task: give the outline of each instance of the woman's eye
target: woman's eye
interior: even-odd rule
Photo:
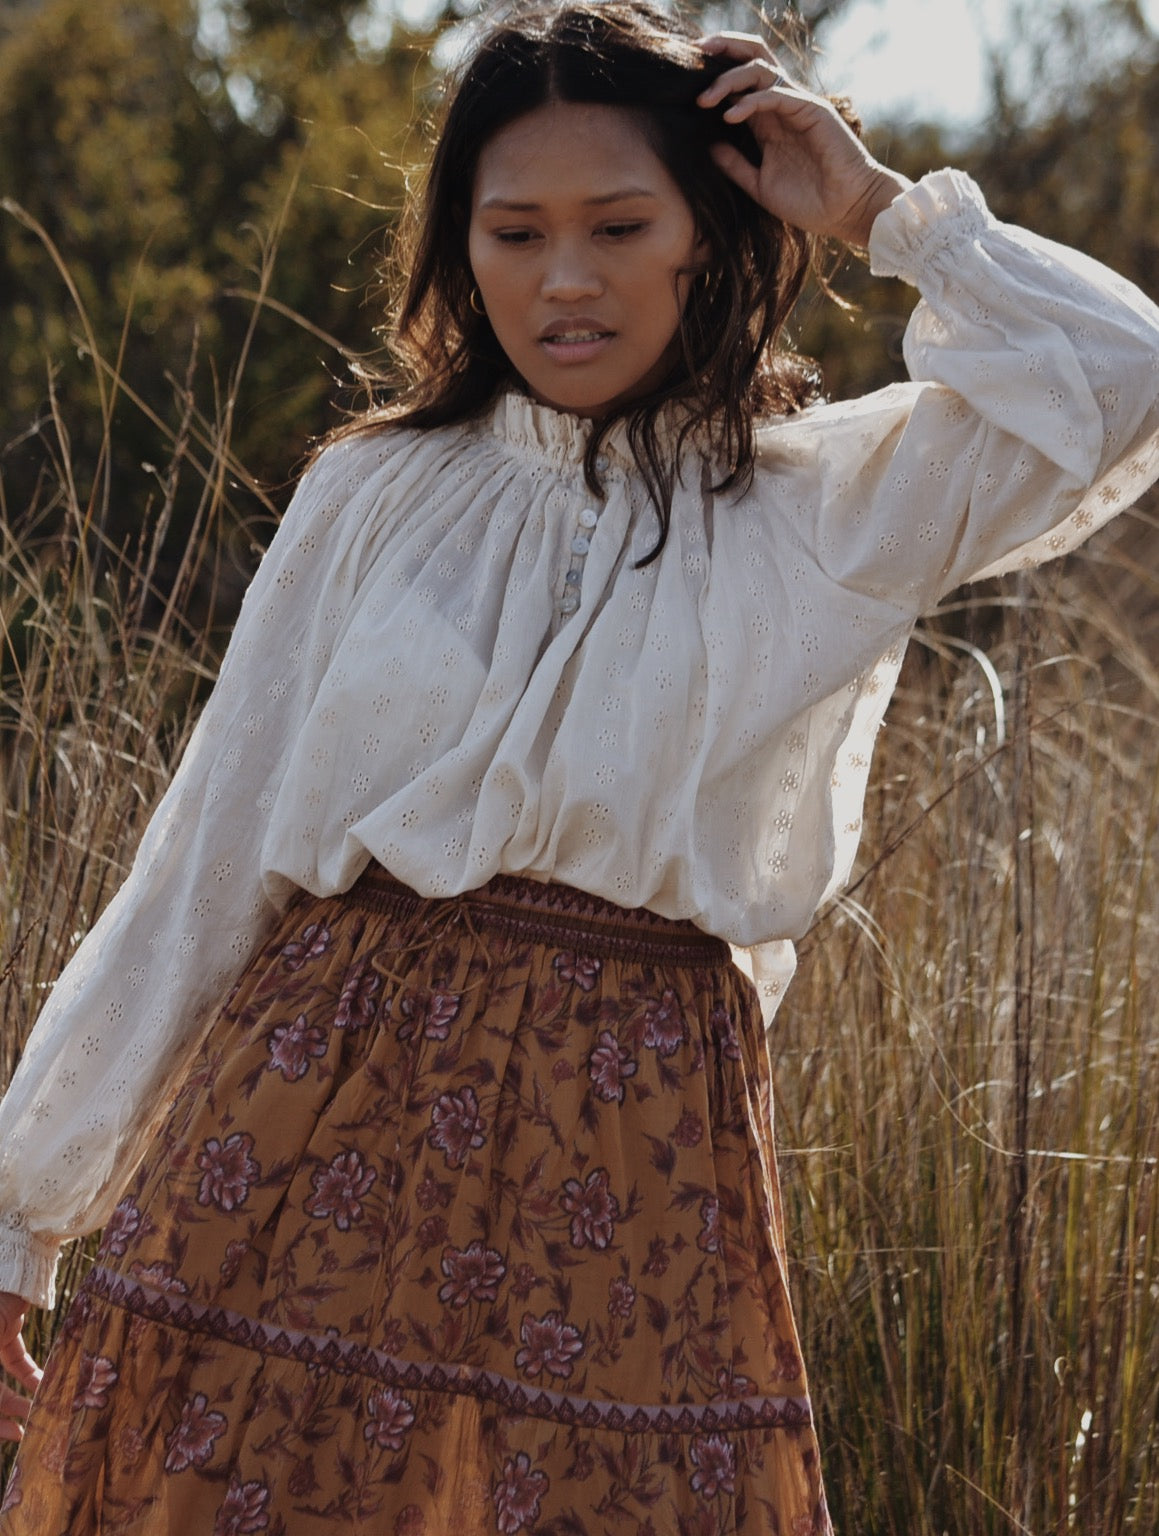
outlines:
[[[604,233],[613,239],[621,239],[626,238],[643,230],[645,226],[644,221],[625,221],[612,224],[606,224],[602,227]]]
[[[511,245],[525,245],[535,238],[534,232],[529,230],[501,230],[495,232],[496,239],[501,243]]]

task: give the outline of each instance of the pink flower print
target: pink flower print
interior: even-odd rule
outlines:
[[[727,1367],[722,1366],[718,1369],[716,1378],[719,1391],[713,1396],[718,1399],[731,1400],[744,1396],[753,1395],[757,1392],[756,1384],[748,1377]]]
[[[608,1171],[603,1167],[590,1172],[585,1185],[574,1179],[565,1181],[560,1198],[564,1211],[571,1216],[570,1233],[572,1247],[579,1248],[589,1245],[600,1250],[608,1247],[614,1237],[614,1221],[619,1215],[618,1199],[610,1192]]]
[[[111,1359],[85,1351],[82,1356],[74,1402],[74,1411],[82,1409],[101,1409],[107,1406],[108,1392],[117,1382],[119,1374]]]
[[[693,1110],[685,1109],[672,1132],[672,1142],[679,1147],[689,1148],[697,1146],[702,1139],[704,1126],[700,1116]]]
[[[451,1185],[438,1180],[428,1168],[416,1188],[416,1199],[423,1210],[430,1211],[437,1205],[444,1206],[449,1205],[452,1195]]]
[[[219,1276],[223,1285],[230,1286],[235,1282],[240,1272],[241,1266],[249,1247],[248,1243],[241,1239],[234,1239],[227,1244],[223,1260],[219,1268]]]
[[[381,983],[381,978],[364,958],[348,975],[340,995],[334,1021],[335,1027],[341,1029],[358,1030],[372,1023],[377,1011],[377,996]]]
[[[156,1260],[149,1265],[137,1260],[130,1265],[129,1274],[142,1284],[162,1293],[172,1295],[188,1295],[188,1284],[175,1274],[173,1265],[167,1261]]]
[[[803,1374],[803,1368],[801,1358],[794,1344],[789,1339],[783,1339],[778,1342],[775,1352],[778,1374],[783,1380],[794,1381],[798,1380]]]
[[[304,1203],[307,1213],[322,1220],[332,1216],[339,1231],[348,1231],[362,1216],[361,1201],[375,1183],[377,1176],[375,1169],[366,1166],[357,1150],[336,1154],[327,1167],[315,1169],[311,1176],[314,1192]]]
[[[620,1046],[611,1030],[602,1030],[589,1056],[588,1069],[597,1098],[609,1102],[623,1102],[625,1094],[625,1080],[637,1073],[637,1064],[628,1051]]]
[[[300,939],[291,941],[284,946],[281,953],[284,968],[291,971],[299,971],[308,960],[317,958],[326,953],[331,944],[331,934],[327,927],[321,924],[311,924],[303,931]]]
[[[505,1463],[501,1481],[494,1490],[493,1496],[497,1517],[497,1527],[502,1536],[511,1536],[537,1519],[541,1500],[549,1485],[549,1478],[540,1469],[532,1470],[529,1456],[524,1452],[519,1452]]]
[[[124,1256],[130,1241],[140,1231],[141,1217],[139,1210],[131,1197],[125,1197],[117,1204],[104,1228],[100,1246],[101,1256]]]
[[[271,1492],[263,1481],[254,1480],[242,1483],[235,1472],[231,1477],[225,1498],[216,1516],[212,1536],[251,1536],[269,1528],[269,1516],[266,1510]]]
[[[579,955],[569,950],[556,955],[553,960],[553,966],[562,981],[573,981],[585,992],[589,992],[595,988],[603,964],[599,958]]]
[[[460,1014],[462,996],[438,987],[429,992],[408,993],[403,996],[399,1008],[403,1021],[398,1030],[398,1038],[404,1041],[417,1032],[429,1039],[440,1041],[447,1038],[451,1025]]]
[[[366,1412],[371,1420],[364,1427],[363,1434],[367,1442],[372,1442],[381,1449],[397,1452],[402,1449],[406,1431],[414,1422],[415,1417],[412,1403],[395,1388],[379,1387],[372,1391],[368,1399]]]
[[[497,1298],[498,1287],[506,1272],[506,1266],[500,1253],[494,1249],[486,1247],[481,1239],[475,1239],[464,1251],[449,1246],[442,1256],[441,1267],[447,1279],[438,1292],[439,1300],[454,1307],[462,1307],[473,1301],[494,1302]]]
[[[735,1451],[729,1440],[723,1434],[694,1435],[690,1448],[691,1458],[696,1468],[691,1480],[691,1487],[706,1499],[713,1498],[719,1491],[731,1496],[735,1490]]]
[[[207,1138],[197,1159],[197,1165],[203,1172],[196,1201],[203,1206],[214,1205],[225,1212],[230,1212],[242,1205],[248,1196],[250,1184],[260,1176],[260,1165],[250,1156],[254,1143],[250,1133],[235,1132],[222,1143],[215,1138]]]
[[[510,1288],[511,1294],[521,1301],[526,1301],[540,1278],[531,1264],[525,1261],[518,1263],[512,1273]]]
[[[444,1092],[432,1107],[428,1141],[431,1146],[444,1152],[447,1166],[453,1168],[462,1167],[471,1149],[481,1147],[485,1140],[485,1128],[474,1089],[466,1084],[459,1093]]]
[[[393,1318],[383,1319],[378,1339],[379,1346],[384,1353],[393,1357],[400,1356],[408,1348],[409,1336],[399,1319]]]
[[[636,1290],[624,1276],[614,1276],[609,1283],[609,1294],[607,1309],[610,1315],[625,1318],[631,1316],[636,1300]]]
[[[544,1369],[554,1376],[567,1377],[571,1374],[573,1357],[583,1352],[584,1345],[579,1330],[563,1321],[560,1311],[552,1310],[539,1320],[529,1313],[524,1314],[521,1325],[521,1339],[524,1346],[515,1356],[515,1366],[530,1377],[537,1377]]]
[[[133,1469],[139,1464],[150,1445],[150,1440],[136,1425],[125,1425],[115,1437],[115,1456],[127,1469]]]
[[[325,1055],[327,1045],[326,1034],[320,1026],[309,1024],[305,1013],[300,1013],[292,1024],[276,1026],[268,1037],[267,1046],[271,1058],[266,1070],[280,1071],[286,1082],[298,1081],[306,1074],[311,1060]]]
[[[165,1471],[176,1475],[190,1467],[201,1467],[211,1459],[215,1442],[228,1428],[228,1420],[223,1414],[208,1410],[208,1400],[205,1394],[197,1393],[184,1403],[179,1421],[166,1437]]]
[[[702,1200],[700,1210],[702,1227],[697,1236],[697,1245],[702,1251],[715,1253],[720,1251],[721,1239],[719,1220],[719,1200],[714,1196],[707,1196]]]
[[[670,1262],[666,1241],[663,1237],[657,1236],[650,1240],[648,1257],[643,1266],[643,1272],[652,1277],[659,1278],[665,1274]]]
[[[587,1441],[581,1440],[576,1443],[574,1450],[572,1465],[567,1469],[566,1476],[570,1479],[585,1480],[596,1472],[596,1465],[591,1446]],[[642,1534],[645,1528],[641,1526],[637,1528]]]
[[[660,1055],[666,1057],[673,1055],[686,1037],[686,1027],[679,1000],[672,989],[665,989],[659,1002],[653,1000],[647,1004],[644,1017],[645,1026],[643,1039],[645,1046],[657,1050]]]
[[[448,1231],[448,1225],[445,1217],[438,1213],[434,1213],[421,1221],[416,1230],[416,1240],[421,1248],[426,1249],[439,1245],[445,1241]]]
[[[715,1009],[710,1013],[708,1023],[710,1031],[716,1041],[721,1055],[728,1059],[737,1060],[741,1059],[741,1048],[734,1018],[729,1011],[722,1007]]]

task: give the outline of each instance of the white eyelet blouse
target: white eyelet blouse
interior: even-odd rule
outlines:
[[[346,890],[372,858],[422,894],[446,897],[507,871],[570,884],[629,907],[643,905],[749,947],[768,1016],[792,967],[792,942],[846,877],[855,851],[871,750],[915,618],[963,580],[1045,560],[1076,546],[1159,475],[1159,313],[1136,289],[1085,257],[995,221],[965,175],[939,171],[899,198],[873,227],[872,269],[913,281],[923,294],[904,341],[912,382],[765,425],[753,482],[743,495],[712,494],[712,469],[687,455],[662,556],[639,570],[657,527],[622,434],[609,441],[602,498],[582,480],[585,423],[511,394],[485,422],[423,432],[389,429],[330,446],[307,472],[248,593],[216,687],[124,884],[54,987],[0,1111],[0,1287],[49,1305],[60,1242],[102,1224],[129,1178],[208,1019],[297,886],[322,895]]]

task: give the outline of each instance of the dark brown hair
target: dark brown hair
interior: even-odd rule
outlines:
[[[654,150],[683,192],[710,252],[707,275],[693,284],[682,319],[680,363],[660,386],[594,420],[583,467],[592,491],[602,493],[596,461],[601,444],[616,420],[626,419],[629,441],[659,517],[661,534],[649,560],[664,546],[682,447],[694,433],[723,472],[719,490],[745,481],[753,469],[753,417],[797,411],[821,393],[816,365],[776,346],[814,257],[814,241],[765,212],[718,169],[709,151],[714,142],[729,140],[754,163],[759,155],[751,133],[696,105],[696,98],[731,61],[701,53],[695,28],[643,0],[580,0],[530,4],[517,1],[490,20],[456,76],[421,201],[402,240],[407,277],[394,317],[391,342],[402,376],[379,381],[401,387],[395,398],[340,430],[344,434],[388,422],[426,428],[464,421],[479,415],[519,379],[485,317],[470,306],[473,280],[467,253],[471,201],[480,152],[498,131],[527,113],[551,102],[616,105],[636,112]],[[663,444],[657,426],[664,406],[675,400],[681,404],[676,452]]]

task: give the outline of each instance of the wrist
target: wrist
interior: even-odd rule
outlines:
[[[862,248],[868,247],[871,232],[877,217],[889,207],[898,196],[910,190],[913,184],[907,177],[883,167],[878,167],[865,190],[852,207],[840,238],[849,245]]]

